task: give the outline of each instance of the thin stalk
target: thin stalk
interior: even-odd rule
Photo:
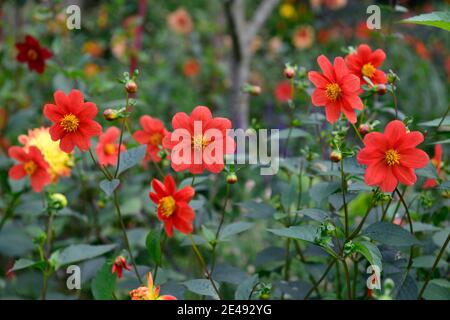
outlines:
[[[352,123],[352,127],[353,127],[355,132],[362,143],[364,141],[359,131],[356,127],[354,123]]]
[[[48,288],[48,282],[51,271],[51,267],[48,260],[50,256],[51,252],[52,244],[53,236],[52,238],[53,222],[53,214],[51,210],[47,209],[48,216],[47,225],[47,234],[46,243],[44,251],[44,257],[46,264],[45,270],[43,272],[43,285],[41,294],[41,298],[42,300],[46,300]]]
[[[116,192],[117,191],[114,191],[113,196],[116,209],[117,216],[123,235],[125,245],[127,250],[130,257],[130,259],[134,268],[136,276],[139,282],[142,284],[144,283],[142,280],[137,268],[137,265],[133,256],[131,248],[127,234],[125,225],[123,221],[122,215],[118,198]]]
[[[189,234],[189,238],[191,242],[193,250],[198,260],[201,267],[204,270],[206,278],[211,282],[213,288],[220,300],[222,300],[220,293],[215,283],[209,270],[208,269],[204,259],[199,250],[192,236],[192,234]]]
[[[411,235],[414,235],[414,233],[412,221],[408,207],[403,197],[403,196],[398,189],[397,187],[395,191],[396,191],[400,198],[400,200],[404,207],[409,224],[409,228]],[[408,264],[407,266],[406,275],[408,274],[413,262],[413,246],[410,247],[410,252]]]
[[[285,262],[284,277],[285,281],[289,281],[289,274],[291,262],[290,255],[290,249],[291,239],[289,238],[287,238],[286,243]]]
[[[212,251],[211,268],[211,272],[213,272],[215,266],[216,258],[216,251],[217,243],[219,238],[220,232],[224,222],[225,216],[226,207],[228,203],[230,195],[230,186],[227,182],[225,199],[221,210],[220,216],[220,220],[215,236],[215,240],[212,246]]]
[[[337,259],[333,259],[328,265],[325,271],[313,287],[309,290],[307,294],[305,295],[304,300],[308,299],[312,293],[316,290],[320,284],[326,277],[329,272],[334,265],[336,263]]]
[[[441,119],[436,129],[436,132],[438,132],[440,128],[448,114],[450,110],[450,105],[449,105],[445,113]]]
[[[349,232],[349,225],[348,218],[349,220],[348,213],[348,208],[347,206],[345,194],[346,190],[346,183],[344,169],[344,159],[342,159],[340,163],[341,179],[341,184],[342,194],[344,209],[345,219],[344,223],[345,229],[345,237],[348,238]]]
[[[350,301],[352,298],[352,294],[351,290],[350,277],[349,270],[347,265],[347,261],[346,263],[345,258],[343,258],[342,263],[344,268],[346,281],[347,290],[348,298]]]
[[[121,130],[120,132],[119,143],[117,165],[114,175],[114,178],[117,178],[119,172],[120,166],[120,158],[121,150],[120,146],[122,145],[124,129],[125,129],[127,118],[125,117],[122,122]],[[126,97],[126,113],[128,113],[129,105],[129,95],[127,92]]]

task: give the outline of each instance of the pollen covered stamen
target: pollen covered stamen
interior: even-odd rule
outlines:
[[[31,175],[36,171],[37,167],[36,163],[33,161],[28,161],[28,162],[24,164],[24,168],[25,172],[29,175]]]
[[[326,86],[326,95],[328,99],[332,101],[336,101],[340,96],[341,94],[341,90],[340,86],[336,83],[331,83]]]
[[[362,67],[361,71],[363,75],[369,78],[371,78],[374,74],[376,70],[376,68],[369,62]]]
[[[162,213],[165,217],[170,217],[173,213],[175,211],[176,205],[175,199],[171,196],[167,196],[160,199],[159,203],[158,208],[161,209]]]
[[[192,144],[194,149],[199,150],[203,150],[209,143],[208,139],[205,136],[201,135],[197,135],[192,138]]]
[[[104,152],[108,155],[114,155],[116,151],[116,146],[114,144],[110,143],[108,144],[106,144],[104,148]]]
[[[157,146],[161,145],[162,139],[163,137],[161,133],[155,133],[150,136],[150,144]]]
[[[70,113],[70,114],[65,115],[61,121],[60,120],[60,125],[63,127],[64,131],[69,132],[73,132],[77,130],[79,126],[79,119],[74,115]]]
[[[400,162],[400,157],[399,153],[395,150],[393,149],[389,149],[385,154],[385,161],[388,166],[398,165]]]
[[[29,60],[33,61],[37,60],[38,56],[37,52],[33,49],[29,49],[27,52],[27,56]]]

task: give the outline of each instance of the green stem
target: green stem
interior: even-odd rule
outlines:
[[[348,238],[349,232],[349,226],[348,217],[349,219],[348,210],[345,194],[346,190],[346,183],[344,169],[344,159],[342,159],[340,163],[341,179],[341,184],[342,194],[344,209],[345,219],[344,223],[345,229],[345,237]]]
[[[313,287],[309,290],[307,294],[305,295],[304,300],[308,299],[312,293],[316,290],[320,284],[326,277],[329,272],[334,265],[336,263],[337,259],[333,259],[328,265],[325,271]]]
[[[346,281],[347,290],[348,298],[350,301],[352,298],[352,294],[351,290],[350,277],[349,270],[347,265],[347,261],[346,263],[345,258],[343,258],[342,263],[344,268]]]
[[[212,246],[212,251],[211,268],[211,272],[213,272],[215,266],[216,258],[216,249],[221,229],[223,225],[225,217],[226,209],[226,207],[228,203],[230,195],[230,186],[227,182],[226,191],[226,193],[224,203],[221,210],[220,216],[220,220],[215,236],[215,240]]]
[[[117,178],[119,172],[120,166],[120,158],[121,150],[120,146],[122,145],[124,129],[126,125],[127,118],[125,117],[122,121],[122,123],[119,140],[119,144],[117,162],[117,166],[114,174],[114,178]],[[129,95],[127,92],[126,97],[126,113],[128,113],[129,103]]]
[[[204,270],[206,278],[211,282],[213,288],[217,295],[220,300],[222,300],[220,293],[215,283],[209,270],[208,269],[204,259],[199,250],[192,236],[192,234],[188,234],[189,238],[191,242],[193,250],[201,267]]]
[[[142,284],[144,283],[142,280],[140,275],[138,271],[137,265],[133,256],[131,248],[127,234],[125,225],[123,221],[122,215],[118,198],[115,190],[113,193],[114,202],[117,214],[117,216],[123,235],[125,245],[127,250],[130,257],[130,259],[134,268],[136,276],[141,285]]]
[[[437,267],[440,260],[443,255],[450,240],[450,232],[445,242],[441,248],[436,259],[433,264],[432,268],[425,281],[425,282],[422,287],[418,296],[419,301],[422,297],[424,293],[426,288],[428,285],[432,275]]]
[[[359,131],[356,127],[354,123],[352,123],[352,128],[353,126],[354,130],[361,142],[365,142],[364,141]]]
[[[43,272],[43,285],[41,294],[41,298],[42,300],[46,300],[48,288],[48,282],[51,271],[51,267],[49,263],[49,259],[51,252],[53,235],[52,237],[53,229],[53,215],[52,211],[48,208],[47,209],[48,216],[47,227],[47,232],[46,245],[44,250],[40,250],[45,252],[44,257],[46,264],[45,270]]]
[[[291,262],[290,255],[290,247],[291,239],[289,238],[287,238],[286,243],[285,262],[284,277],[285,281],[289,281],[289,274]]]

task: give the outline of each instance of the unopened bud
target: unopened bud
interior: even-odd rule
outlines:
[[[54,193],[49,196],[49,208],[56,210],[60,210],[65,208],[67,205],[67,199],[63,194],[59,193]]]
[[[119,118],[118,111],[110,108],[104,110],[103,115],[105,119],[105,120],[109,121],[113,121]]]
[[[387,92],[387,86],[383,84],[378,84],[376,88],[377,90],[377,94],[380,95],[385,95]]]
[[[330,159],[331,161],[336,163],[341,161],[342,160],[342,156],[341,152],[334,150],[333,150],[330,155]]]
[[[371,129],[369,125],[365,123],[359,126],[358,130],[362,137],[363,137],[371,131]]]
[[[235,184],[238,180],[237,175],[235,173],[231,173],[227,175],[226,180],[228,184]]]
[[[400,80],[397,74],[396,74],[391,70],[390,70],[387,76],[388,83],[391,84],[395,84],[396,81]]]
[[[125,88],[128,93],[136,93],[138,88],[138,87],[135,81],[133,80],[128,80],[125,85]]]
[[[286,78],[291,79],[295,76],[295,69],[289,66],[288,66],[286,67],[285,67],[284,71],[283,71]]]
[[[260,86],[255,85],[245,84],[242,90],[243,90],[243,92],[256,96],[260,95],[262,91]]]

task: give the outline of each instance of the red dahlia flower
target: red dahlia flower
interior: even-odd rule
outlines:
[[[77,90],[72,90],[69,95],[66,95],[60,90],[54,93],[55,104],[46,104],[44,107],[44,113],[47,118],[54,123],[50,130],[50,134],[53,141],[60,140],[60,149],[67,153],[71,153],[76,145],[82,152],[88,151],[90,147],[90,137],[100,135],[102,130],[100,124],[93,120],[98,112],[96,105],[91,102],[84,102],[83,94]]]
[[[371,49],[367,44],[362,44],[358,47],[357,51],[351,54],[347,55],[346,59],[345,59],[350,72],[354,74],[360,78],[361,85],[366,84],[366,82],[363,77],[369,78],[373,84],[387,84],[387,78],[384,72],[378,69],[383,63],[386,57],[386,55],[384,51],[380,49],[376,49],[373,53]]]
[[[8,153],[10,157],[15,159],[20,162],[20,163],[10,168],[9,173],[9,177],[15,180],[19,180],[23,178],[27,175],[30,176],[31,184],[32,187],[35,192],[40,192],[43,190],[44,186],[51,183],[51,176],[48,171],[50,165],[45,160],[40,150],[34,146],[28,147],[28,152],[21,147],[13,146],[8,149]]]
[[[99,138],[99,142],[96,148],[96,152],[98,159],[100,165],[112,165],[112,166],[116,165],[118,159],[119,145],[116,141],[120,135],[120,131],[117,127],[111,126],[113,127],[108,128],[106,132],[101,134]],[[124,144],[120,144],[120,152],[125,152],[126,148]]]
[[[339,118],[342,111],[351,123],[356,123],[356,116],[355,109],[359,110],[363,110],[363,104],[358,95],[360,88],[360,82],[358,77],[350,73],[342,57],[338,57],[334,59],[334,67],[331,63],[324,55],[318,57],[317,61],[324,74],[314,71],[309,71],[308,76],[309,80],[317,87],[311,96],[313,105],[318,106],[325,106],[327,120],[331,123],[336,122]]]
[[[207,107],[201,106],[197,106],[192,112],[190,116],[183,112],[176,113],[172,119],[172,125],[174,132],[168,134],[163,138],[163,147],[171,151],[171,166],[176,171],[188,170],[193,174],[199,174],[203,173],[205,169],[213,173],[218,173],[222,171],[224,167],[224,155],[234,153],[235,149],[235,144],[234,139],[227,135],[227,130],[231,129],[232,125],[231,121],[225,118],[218,117],[213,118],[211,112]]]
[[[124,256],[118,256],[114,261],[114,263],[112,267],[112,273],[117,273],[117,277],[120,279],[122,277],[123,269],[125,269],[129,271],[131,270]]]
[[[293,89],[291,84],[290,81],[282,81],[277,84],[275,88],[275,96],[278,101],[282,103],[286,102],[292,99],[293,93]]]
[[[147,276],[147,287],[142,286],[138,288],[131,291],[130,292],[130,296],[132,300],[176,300],[176,297],[175,297],[171,295],[165,295],[159,296],[160,289],[159,285],[154,288],[154,285],[151,273],[149,272]]]
[[[160,162],[161,160],[158,154],[161,148],[163,138],[168,132],[164,126],[163,122],[159,119],[153,118],[147,115],[145,115],[140,118],[140,123],[143,130],[136,131],[133,135],[134,139],[141,144],[147,144],[147,153],[145,159],[146,161],[150,160],[154,162]]]
[[[434,156],[432,159],[432,163],[436,168],[437,172],[440,177],[441,173],[441,169],[442,153],[442,147],[440,144],[436,144],[438,145],[435,145],[435,151]],[[425,189],[436,187],[438,183],[437,183],[436,179],[427,179],[424,184],[423,187]]]
[[[399,182],[406,185],[413,185],[417,180],[414,169],[421,168],[427,165],[429,161],[428,155],[423,151],[415,147],[424,141],[424,137],[419,131],[408,132],[404,124],[401,121],[395,120],[389,123],[386,127],[384,133],[374,132],[367,134],[364,138],[364,143],[365,147],[358,152],[357,159],[359,163],[367,165],[365,176],[365,182],[370,186],[378,185],[383,192],[390,192],[394,191]]]
[[[53,53],[48,49],[40,46],[40,43],[36,39],[29,35],[25,36],[25,42],[21,43],[16,43],[16,47],[19,51],[16,58],[19,62],[23,63],[27,63],[30,71],[33,70],[40,74],[44,73],[45,67],[45,61],[53,56]]]
[[[164,183],[156,179],[152,179],[152,185],[154,192],[150,192],[149,197],[157,206],[157,213],[158,219],[164,222],[165,229],[168,236],[172,238],[173,232],[173,227],[185,234],[190,234],[193,230],[192,222],[195,218],[195,214],[192,208],[188,204],[194,196],[195,191],[191,186],[187,186],[177,191],[176,188],[175,182],[171,175],[167,175],[164,180]]]

